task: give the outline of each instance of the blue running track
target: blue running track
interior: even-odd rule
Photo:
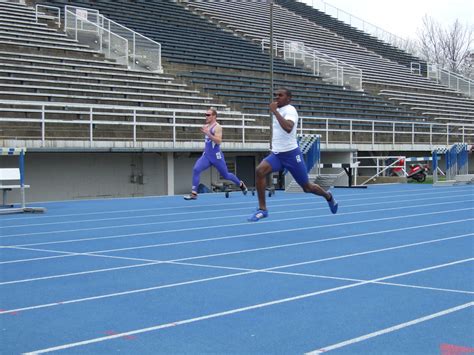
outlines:
[[[106,354],[395,354],[463,354],[474,351],[474,187],[469,185],[437,188],[427,185],[398,185],[371,186],[367,189],[334,189],[334,194],[339,203],[339,212],[333,216],[323,198],[307,194],[289,194],[280,192],[268,199],[269,217],[256,223],[246,222],[257,205],[256,196],[233,193],[226,199],[223,194],[202,194],[197,201],[186,201],[179,197],[166,197],[60,202],[40,204],[49,210],[43,215],[0,215],[0,353],[5,355],[27,353]]]

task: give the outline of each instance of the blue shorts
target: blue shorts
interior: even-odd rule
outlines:
[[[309,180],[306,166],[304,161],[303,156],[299,147],[298,147],[293,150],[287,152],[273,153],[273,152],[264,159],[266,161],[271,165],[273,172],[279,171],[285,168],[290,172],[295,180],[299,185],[303,187]]]

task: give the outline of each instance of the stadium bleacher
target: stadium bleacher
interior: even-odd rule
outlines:
[[[269,88],[268,67],[268,54],[262,52],[260,44],[240,38],[226,30],[217,28],[214,24],[186,10],[181,4],[170,1],[120,1],[110,2],[82,0],[73,2],[75,6],[93,7],[105,15],[163,44],[164,61],[168,71],[176,73],[187,82],[205,91],[223,103],[229,104],[232,109],[241,110],[250,113],[267,113],[268,100],[265,96],[265,86]],[[358,117],[401,120],[406,119],[423,120],[423,116],[367,92],[360,92],[323,82],[321,78],[315,77],[301,68],[292,66],[277,57],[274,68],[276,84],[287,86],[295,91],[295,104],[302,114],[315,115],[326,117]],[[65,0],[52,0],[44,3],[57,6],[67,4]],[[311,94],[305,92],[311,89]],[[327,100],[328,95],[333,100]]]
[[[87,119],[89,111],[77,108],[82,105],[129,107],[177,110],[175,122],[179,123],[202,124],[202,114],[194,111],[202,111],[211,106],[223,111],[229,111],[227,107],[179,82],[171,75],[132,70],[108,60],[101,54],[69,37],[63,32],[42,22],[36,22],[35,11],[23,5],[12,2],[0,2],[0,97],[2,101],[0,109],[3,118],[38,118],[38,110],[20,110],[16,107],[22,102],[36,103],[36,108],[42,104],[60,103],[76,105],[76,108],[57,108],[50,118],[64,119],[64,112],[68,112],[69,119]],[[28,138],[37,137],[40,127],[34,123],[12,121],[3,124],[2,135],[6,137]],[[58,124],[55,130],[50,130],[50,139],[88,137],[86,127]],[[104,126],[95,127],[97,137],[107,136],[111,139],[130,138],[130,128],[116,125],[110,135],[111,126]],[[170,129],[165,127],[142,126],[142,139],[169,139]],[[142,114],[144,121],[170,123],[168,116],[150,110]],[[115,113],[106,117],[117,121],[131,121],[131,116]],[[225,119],[233,120],[230,115]],[[100,119],[101,115],[96,115],[96,119]]]
[[[119,65],[69,38],[62,32],[43,23],[35,23],[33,9],[10,2],[2,2],[0,14],[5,20],[0,27],[1,97],[6,100],[26,100],[41,102],[119,106],[156,107],[173,110],[200,110],[211,105],[223,111],[236,110],[249,114],[267,114],[269,97],[268,53],[261,50],[261,39],[267,38],[267,6],[262,2],[188,2],[127,0],[107,1],[77,0],[72,3],[66,0],[48,0],[35,3],[62,7],[68,5],[97,9],[102,14],[162,44],[162,55],[166,74],[161,74],[131,70]],[[323,79],[279,58],[274,60],[274,85],[289,87],[294,93],[294,103],[301,115],[307,116],[398,121],[471,122],[473,102],[446,88],[418,75],[413,74],[402,64],[414,58],[386,45],[382,51],[371,51],[371,36],[363,36],[358,44],[335,33],[312,22],[327,16],[294,1],[282,1],[275,8],[275,36],[280,39],[303,41],[320,50],[363,69],[364,92],[328,83]],[[170,123],[169,119],[155,112],[146,112],[146,120],[157,122]],[[31,117],[29,113],[9,112],[11,117]],[[160,128],[160,135],[165,139],[170,129]],[[194,115],[184,111],[182,123]],[[352,28],[342,25],[345,34],[350,32]],[[118,116],[117,120],[130,120],[129,116]],[[329,19],[334,26],[341,22]],[[259,125],[258,119],[248,119]],[[77,113],[79,118],[88,114]],[[149,138],[154,134],[144,134]]]
[[[202,148],[202,134],[199,129],[202,124],[204,110],[213,105],[219,112],[219,119],[225,127],[225,150],[232,153],[226,156],[230,169],[237,169],[236,156],[246,154],[256,162],[268,148],[270,129],[268,118],[271,79],[275,87],[288,87],[293,93],[293,102],[301,118],[298,130],[299,134],[319,134],[325,150],[343,152],[335,159],[350,160],[357,150],[417,149],[426,150],[437,144],[463,139],[472,135],[473,101],[455,91],[410,71],[406,64],[416,58],[295,1],[278,1],[275,7],[274,39],[300,42],[338,60],[363,70],[362,86],[345,81],[330,81],[327,73],[316,74],[309,69],[278,56],[274,58],[273,77],[270,76],[269,53],[262,40],[268,40],[268,8],[265,2],[252,1],[118,0],[0,0],[0,138],[5,146],[25,146],[36,149],[48,161],[48,150],[64,152],[76,151],[97,152],[122,150],[130,154],[156,152],[170,165],[177,164],[177,171],[186,169],[195,152]],[[34,5],[59,6],[65,24],[64,9],[67,5],[97,10],[106,17],[161,44],[159,69],[135,65],[135,53],[122,51],[121,62],[98,51],[96,43],[78,41],[50,18],[37,20]],[[178,189],[168,186],[166,192],[171,194],[184,187]],[[168,176],[166,184],[175,179]]]
[[[394,56],[393,52],[385,53],[379,50],[373,52],[371,41],[365,44],[360,41],[355,42],[347,35],[343,37],[341,32],[336,33],[324,28],[304,17],[281,6],[274,6],[274,39],[303,42],[308,46],[328,55],[359,68],[363,71],[363,87],[367,91],[377,94],[382,90],[386,91],[380,96],[396,103],[396,98],[389,95],[393,90],[411,93],[416,97],[419,92],[429,96],[444,96],[448,101],[452,98],[457,98],[470,105],[472,100],[453,90],[412,72],[404,65],[397,62],[407,63],[407,59],[411,59],[408,54],[405,59]],[[269,18],[269,5],[264,2],[232,2],[228,1],[218,2],[195,2],[183,1],[187,7],[196,13],[207,18],[222,27],[231,30],[247,39],[259,42],[264,39],[268,38]],[[440,107],[432,106],[426,110],[418,102],[411,105],[405,101],[403,106],[412,111],[413,115],[420,115],[428,119],[434,119],[446,122],[452,119],[469,121],[470,117],[462,112],[451,113]],[[296,11],[294,1],[284,1],[280,3]],[[343,25],[347,34],[352,33],[348,27]]]
[[[323,27],[375,53],[379,54],[383,57],[404,65],[410,69],[412,63],[421,63],[421,73],[426,73],[426,65],[422,63],[422,60],[400,49],[343,22],[319,10],[301,2],[293,0],[275,0],[275,3],[313,22],[318,25]]]

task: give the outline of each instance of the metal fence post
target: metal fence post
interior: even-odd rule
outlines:
[[[89,112],[89,126],[90,130],[89,139],[90,144],[92,147],[93,137],[93,109],[94,108],[90,107]]]
[[[134,109],[133,112],[133,146],[136,147],[136,138],[137,127],[136,122],[136,109]]]
[[[375,123],[376,122],[372,121],[372,148],[374,148],[375,144]]]
[[[242,117],[242,142],[244,145],[245,141],[245,114],[243,114]]]
[[[329,142],[329,136],[328,138],[329,132],[329,119],[326,119],[326,146],[328,146]]]
[[[395,122],[393,122],[392,125],[392,134],[393,138],[392,140],[392,144],[395,145]]]
[[[352,120],[350,120],[350,131],[349,129],[350,137],[350,144],[352,147],[352,134],[353,134],[352,130],[353,126]]]
[[[137,33],[133,32],[133,47],[132,52],[133,64],[132,68],[135,68],[136,64],[136,34]]]
[[[432,143],[433,145],[432,138],[432,124],[429,125],[430,129],[430,149],[432,149]]]
[[[41,114],[41,146],[44,147],[45,145],[45,107],[43,104]]]
[[[176,143],[176,113],[177,112],[173,111],[173,147]]]

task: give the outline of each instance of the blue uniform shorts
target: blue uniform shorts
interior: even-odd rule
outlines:
[[[293,150],[287,152],[273,153],[273,152],[264,159],[266,161],[271,165],[273,172],[279,171],[285,168],[290,172],[295,180],[300,186],[304,186],[309,180],[306,166],[304,161],[303,156],[299,147],[298,147]]]

